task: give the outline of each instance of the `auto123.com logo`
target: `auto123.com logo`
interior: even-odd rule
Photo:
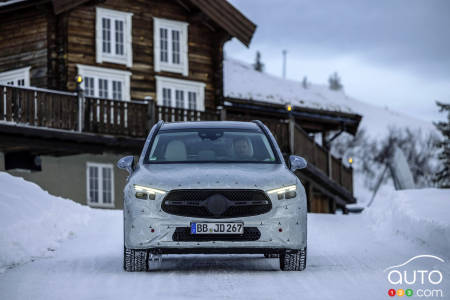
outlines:
[[[388,295],[392,297],[399,296],[433,298],[445,298],[444,291],[442,288],[444,277],[443,273],[438,269],[439,263],[446,263],[442,258],[432,255],[418,255],[399,265],[392,266],[385,269],[386,276],[389,283],[395,287],[388,289]],[[424,267],[425,259],[427,259],[428,265],[432,259],[433,268]]]

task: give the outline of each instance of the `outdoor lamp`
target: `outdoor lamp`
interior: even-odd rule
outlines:
[[[286,106],[286,110],[289,112],[292,111],[292,105],[291,104],[287,104]]]
[[[81,84],[83,81],[83,79],[81,75],[77,75],[75,78],[77,84]]]

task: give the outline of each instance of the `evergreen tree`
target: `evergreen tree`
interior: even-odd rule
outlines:
[[[341,79],[337,73],[338,72],[334,72],[329,78],[329,89],[334,90],[342,90],[343,88],[343,86],[341,82]]]
[[[439,158],[442,164],[440,171],[437,172],[435,180],[441,188],[450,188],[450,104],[447,104],[436,101],[436,104],[440,107],[439,112],[447,112],[447,121],[438,122],[433,124],[437,127],[436,128],[443,134],[444,139],[436,144],[442,150],[439,154]]]
[[[305,76],[304,75],[302,82],[302,87],[305,89],[309,88],[310,84],[308,81],[307,77]]]
[[[253,66],[256,71],[263,72],[264,70],[264,63],[261,62],[261,55],[259,51],[257,51],[256,55],[255,64]]]

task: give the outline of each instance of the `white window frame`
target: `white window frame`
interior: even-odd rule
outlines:
[[[114,208],[115,206],[115,197],[114,189],[115,191],[114,178],[114,168],[113,164],[97,163],[91,162],[87,162],[86,167],[86,196],[88,205],[93,207]],[[90,195],[90,187],[89,168],[91,167],[95,167],[99,169],[98,176],[98,191],[99,195],[98,202],[91,202]],[[103,175],[102,168],[107,168],[111,170],[111,203],[103,203]]]
[[[126,12],[97,7],[96,8],[96,63],[109,62],[126,65],[128,67],[132,67],[132,19],[133,13]],[[123,30],[124,40],[124,51],[123,55],[114,54],[115,50],[115,30],[114,28],[115,20],[123,21],[124,26]],[[102,44],[103,46],[102,23],[102,18],[109,18],[111,21],[111,53],[103,53]]]
[[[8,71],[0,73],[0,84],[5,84],[5,85],[11,82],[13,82],[14,87],[15,86],[19,86],[19,80],[24,80],[24,85],[20,85],[20,86],[29,87],[30,85],[30,71],[31,67],[29,66],[27,67],[21,68]]]
[[[154,66],[155,72],[166,71],[177,73],[180,73],[185,76],[188,76],[189,71],[188,66],[188,23],[184,22],[171,20],[167,19],[158,18],[154,17],[154,35]],[[161,62],[160,53],[160,28],[164,28],[168,29],[168,62]],[[176,30],[180,32],[180,64],[176,64],[172,63],[172,49],[173,48],[171,30]]]
[[[98,67],[77,64],[78,74],[82,76],[83,78],[88,77],[94,78],[94,97],[99,98],[98,79],[108,79],[108,99],[113,99],[112,81],[119,81],[123,82],[122,91],[122,100],[129,101],[130,99],[130,80],[131,72],[127,71]],[[85,88],[86,81],[84,79],[83,84],[83,88]]]
[[[196,99],[197,105],[196,110],[203,111],[205,110],[205,91],[204,91],[206,84],[202,82],[191,81],[187,80],[170,78],[161,76],[156,76],[157,102],[158,105],[163,105],[163,88],[171,89],[171,106],[176,108],[175,97],[175,91],[180,90],[184,91],[184,108],[189,110],[188,96],[188,92],[195,92],[197,96],[196,95]]]

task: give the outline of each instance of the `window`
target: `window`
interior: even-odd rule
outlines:
[[[85,96],[105,98],[119,100],[130,100],[130,72],[104,68],[81,65],[77,65],[78,72],[83,78]]]
[[[112,81],[113,87],[113,94],[112,98],[116,100],[120,100],[123,99],[122,96],[122,81],[114,81],[116,80]]]
[[[90,96],[94,97],[95,96],[94,85],[94,78],[90,77],[86,77],[84,78],[85,90],[85,94],[86,96]]]
[[[124,64],[131,68],[132,64],[132,13],[113,10],[97,7],[96,14],[96,60],[99,64],[105,61],[121,64]]]
[[[164,88],[162,89],[163,97],[163,105],[166,106],[171,106],[171,89],[169,88]]]
[[[176,105],[174,105],[178,108],[185,108],[184,103],[184,92],[183,90],[175,89],[176,99]]]
[[[98,81],[99,85],[99,89],[98,90],[99,94],[98,96],[102,98],[108,98],[108,79],[103,79],[99,78]]]
[[[195,128],[191,129],[176,129],[159,131],[149,148],[151,150],[144,155],[144,163],[148,164],[161,163],[209,163],[213,162],[228,163],[269,163],[271,164],[280,163],[273,148],[268,140],[266,135],[259,129],[255,129],[207,128]]]
[[[87,163],[87,199],[88,205],[92,206],[107,207],[114,207],[114,182],[113,165],[111,164]]]
[[[0,72],[0,84],[14,85],[19,86],[30,86],[30,68],[32,67],[24,67],[26,68],[22,68],[8,71],[4,72]]]
[[[187,39],[188,31],[187,33],[188,23],[164,19],[158,18],[154,18],[154,52],[155,70],[156,72],[165,71],[180,73],[186,76],[188,75],[188,46]]]
[[[205,84],[201,82],[190,81],[165,77],[156,76],[157,94],[157,101],[158,105],[169,106],[180,108],[197,110],[204,111],[204,92]]]
[[[188,92],[188,108],[190,109],[194,109],[194,111],[197,107],[197,100],[196,102],[197,93],[193,92]]]

